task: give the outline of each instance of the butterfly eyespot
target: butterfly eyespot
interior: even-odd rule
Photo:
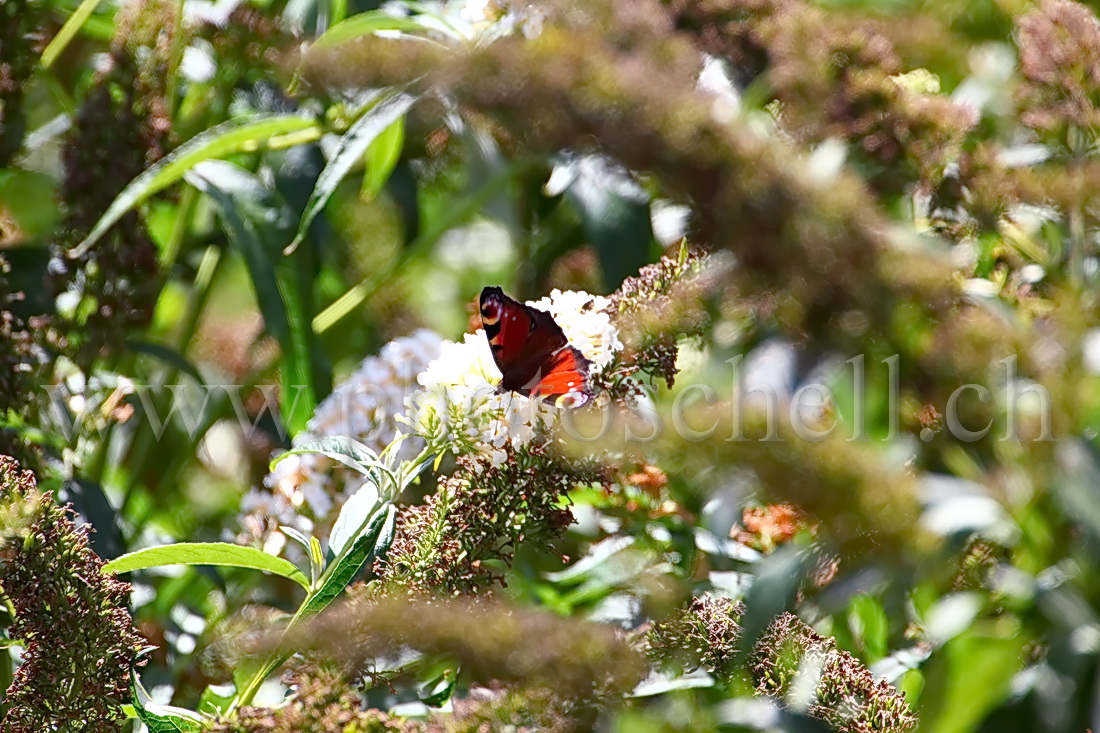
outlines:
[[[583,392],[576,391],[572,391],[558,397],[554,402],[555,406],[560,409],[563,408],[575,408],[580,407],[587,403],[589,399],[589,395]]]
[[[481,316],[483,324],[491,326],[499,322],[500,318],[500,304],[494,301],[489,301],[484,303],[481,309]]]

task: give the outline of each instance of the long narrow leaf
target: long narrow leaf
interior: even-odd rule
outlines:
[[[222,222],[223,228],[229,239],[242,255],[247,266],[266,327],[279,343],[284,371],[291,384],[306,384],[296,368],[300,361],[292,335],[291,310],[284,296],[274,262],[269,254],[274,244],[264,238],[272,221],[291,216],[288,209],[280,208],[273,192],[254,174],[228,162],[211,160],[200,163],[185,176],[187,182],[210,198]]]
[[[416,32],[425,30],[425,26],[414,18],[395,16],[378,10],[374,10],[357,14],[332,26],[314,42],[313,48],[332,47],[354,39],[380,31],[395,31]]]
[[[290,456],[311,453],[320,454],[351,468],[377,484],[381,477],[379,472],[386,470],[376,454],[368,447],[346,436],[331,436],[304,442],[277,456],[270,462],[270,470],[274,470],[277,464]]]
[[[287,560],[273,556],[259,549],[227,543],[179,543],[170,545],[147,548],[123,555],[102,567],[104,572],[120,573],[149,568],[170,565],[208,565],[237,567],[260,570],[278,575],[292,580],[308,590],[310,584],[303,572]]]
[[[343,136],[327,165],[319,177],[303,213],[296,236],[287,249],[288,253],[296,249],[306,235],[313,220],[323,208],[342,180],[357,162],[362,160],[373,142],[396,122],[402,118],[417,98],[404,94],[398,94],[381,101],[361,116]]]
[[[405,127],[403,118],[399,118],[381,133],[370,146],[366,155],[366,168],[360,194],[365,199],[372,199],[380,193],[393,172],[400,158],[404,142]]]
[[[99,4],[101,0],[83,0],[80,4],[53,38],[43,52],[40,61],[41,69],[48,69],[64,50],[80,30]]]
[[[396,512],[395,507],[391,504],[378,511],[342,558],[338,559],[322,579],[321,587],[303,605],[295,619],[304,619],[312,617],[319,613],[332,603],[355,578],[366,564],[387,551],[394,537]]]
[[[368,518],[375,510],[380,501],[378,488],[372,483],[368,482],[361,487],[345,501],[330,533],[329,542],[329,551],[338,559],[347,545],[358,537],[361,530],[365,532]]]
[[[182,708],[156,704],[142,686],[135,671],[131,671],[131,699],[137,717],[144,723],[151,733],[198,733],[204,729],[204,719],[201,715]]]
[[[84,254],[125,214],[153,194],[176,182],[200,162],[223,157],[234,153],[267,147],[272,137],[297,133],[302,136],[298,143],[321,136],[321,129],[316,121],[299,115],[271,115],[223,123],[195,137],[142,173],[123,189],[83,241],[68,254],[73,258]]]

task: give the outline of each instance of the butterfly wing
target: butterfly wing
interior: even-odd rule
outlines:
[[[486,287],[481,293],[480,306],[482,322],[496,363],[502,374],[501,388],[541,398],[549,398],[584,389],[585,379],[589,363],[576,349],[570,346],[563,332],[550,314],[523,304],[505,295],[499,287]]]
[[[587,374],[591,363],[574,347],[567,345],[553,354],[544,366],[541,377],[530,391],[531,396],[546,399],[553,399],[570,393],[587,394]]]

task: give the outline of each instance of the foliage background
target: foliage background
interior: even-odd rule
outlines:
[[[1097,730],[1099,493],[1096,226],[1100,26],[1091,7],[1072,2],[712,0],[522,4],[374,4],[364,0],[74,2],[6,0],[0,6],[0,447],[37,476],[37,483],[4,462],[3,584],[10,641],[0,663],[9,729],[147,724],[153,730],[471,730],[515,725],[566,730]],[[612,318],[628,347],[616,365],[654,383],[652,410],[667,417],[686,383],[714,384],[717,436],[730,435],[731,359],[743,356],[746,385],[770,381],[787,401],[801,383],[824,378],[836,392],[837,435],[821,443],[662,439],[639,447],[610,442],[579,456],[512,454],[503,468],[468,454],[392,480],[404,493],[371,524],[353,570],[362,581],[334,612],[291,629],[293,695],[255,656],[273,653],[270,632],[305,605],[286,565],[203,564],[209,555],[134,566],[132,594],[99,571],[103,561],[164,544],[248,541],[294,559],[309,593],[333,559],[262,543],[277,519],[241,510],[263,488],[270,458],[303,434],[318,405],[386,343],[425,325],[454,340],[470,328],[471,300],[488,283],[533,300],[558,287],[612,295]],[[960,399],[962,423],[995,426],[984,439],[959,441],[943,425],[950,394],[967,382],[990,386],[991,400]],[[865,356],[867,442],[850,442],[858,404],[844,360]],[[1050,425],[1027,403],[1010,423],[1012,395],[1031,384],[1051,395]],[[898,424],[891,423],[886,360],[897,354]],[[389,481],[363,452],[355,461],[377,485]],[[49,614],[89,580],[71,616]],[[677,268],[685,236],[699,277]],[[136,654],[147,699],[125,679]],[[739,413],[752,432],[765,427],[752,409]],[[204,399],[198,385],[240,385]],[[444,589],[456,606],[422,603]],[[322,540],[340,507],[316,522]],[[610,379],[608,392],[623,401],[630,390]],[[40,654],[65,649],[54,668]]]

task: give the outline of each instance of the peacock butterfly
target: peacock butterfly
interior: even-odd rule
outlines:
[[[587,378],[591,363],[578,350],[569,344],[565,334],[550,313],[523,304],[505,295],[500,287],[485,287],[480,296],[480,310],[481,320],[495,361],[502,374],[501,389],[541,399],[559,399],[567,395],[575,395],[574,404],[583,404],[589,397]]]

